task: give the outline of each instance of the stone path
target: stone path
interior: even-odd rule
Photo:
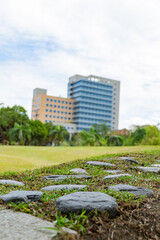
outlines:
[[[56,227],[53,223],[48,222],[27,214],[19,212],[15,212],[11,210],[1,209],[0,207],[0,240],[22,240],[20,239],[26,240],[31,239],[29,240],[51,239],[50,236],[54,235],[56,240],[57,231],[53,230],[48,230],[44,227]],[[57,198],[55,202],[57,209],[65,213],[70,211],[76,212],[85,209],[89,211],[97,209],[99,211],[107,211],[111,217],[117,216],[117,212],[118,204],[114,198],[104,193],[100,192],[89,192],[85,191],[83,192],[77,192],[65,195],[61,197]],[[39,191],[12,191],[4,195],[0,195],[0,200],[6,203],[11,202],[11,201],[16,203],[18,202],[39,201],[43,194],[43,192]],[[124,184],[116,184],[118,185],[109,186],[109,190],[128,192],[133,194],[137,196],[143,195],[144,196],[150,197],[153,195],[153,191],[151,189],[140,187]],[[77,174],[73,175],[54,175],[44,176],[45,180],[58,181],[63,180],[71,178],[84,179],[92,179],[83,168],[75,168],[70,170],[70,172]],[[45,191],[51,191],[67,189],[70,190],[75,189],[79,190],[87,187],[87,185],[73,184],[58,184],[44,187],[40,190]],[[127,176],[129,177],[133,176],[127,173],[120,174],[116,174],[124,171],[118,170],[104,170],[112,175],[105,176],[102,180],[114,179]],[[147,172],[160,173],[160,164],[152,164],[152,165],[148,167],[137,167],[140,171]],[[116,165],[110,163],[99,161],[89,161],[85,164],[96,166],[113,167]],[[0,184],[18,186],[24,186],[23,182],[20,182],[8,179],[1,179]],[[138,164],[139,162],[129,157],[121,157],[120,160],[128,161],[129,162]],[[107,157],[105,160],[109,160]],[[69,231],[67,228],[65,231]],[[75,234],[77,232],[71,232]],[[159,160],[155,160],[158,162]]]

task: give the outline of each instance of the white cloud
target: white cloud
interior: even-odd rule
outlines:
[[[160,80],[159,81],[160,71],[159,67],[160,49],[160,30],[159,25],[160,17],[159,13],[160,9],[160,2],[157,0],[141,0],[137,1],[117,0],[41,0],[0,0],[1,4],[0,13],[0,50],[3,55],[7,53],[5,60],[0,58],[0,102],[5,102],[6,105],[20,104],[27,108],[29,115],[31,110],[31,103],[32,91],[34,87],[43,87],[48,89],[48,94],[66,96],[68,78],[77,73],[86,75],[93,74],[116,79],[121,81],[120,107],[120,128],[127,127],[132,124],[139,124],[159,122],[160,117],[159,102]],[[24,43],[23,49],[10,45],[13,43]],[[28,45],[30,41],[34,42],[32,50]],[[51,43],[48,50],[45,43]]]

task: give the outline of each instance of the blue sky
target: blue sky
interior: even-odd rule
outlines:
[[[160,90],[160,69],[159,65],[160,53],[160,30],[159,26],[160,18],[160,2],[157,0],[141,0],[137,1],[129,0],[52,0],[0,0],[1,5],[0,12],[0,101],[6,105],[22,104],[27,110],[30,117],[31,110],[31,102],[33,89],[37,87],[48,89],[48,95],[65,96],[66,98],[68,78],[75,74],[103,76],[121,81],[120,104],[120,115],[119,128],[128,127],[132,124],[155,124],[160,122],[159,94]]]

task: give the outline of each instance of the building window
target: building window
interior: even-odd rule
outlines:
[[[63,117],[60,118],[63,119]]]
[[[56,98],[54,101],[55,102],[57,102]]]
[[[52,112],[52,110],[49,111]]]
[[[61,111],[61,115],[62,114],[65,112]]]
[[[53,115],[49,115],[50,119],[52,116]]]
[[[53,121],[49,120],[50,123]]]
[[[64,103],[64,101],[61,102]]]
[[[47,122],[47,120],[44,121]]]
[[[59,119],[59,116],[56,117]]]
[[[44,110],[47,112],[48,112],[48,109]]]
[[[67,114],[67,112],[64,113]]]
[[[56,110],[54,110],[54,113],[56,113]]]
[[[68,120],[72,119],[70,118],[69,116]]]
[[[65,103],[68,104],[67,100]]]
[[[52,117],[55,118],[55,116]]]
[[[71,104],[71,102],[68,103]]]
[[[67,119],[67,117],[64,118]]]
[[[65,109],[68,109],[68,107],[65,107]]]
[[[64,106],[61,106],[62,109],[64,109]]]
[[[57,113],[60,113],[60,111],[57,111]]]
[[[47,101],[49,101],[48,97],[46,100]]]
[[[71,107],[68,108],[71,110]]]
[[[60,103],[60,100],[58,100],[58,103]]]
[[[49,104],[46,104],[46,106],[49,106]]]
[[[51,102],[53,102],[53,99],[50,99]]]
[[[45,116],[46,117],[48,117],[47,113]]]
[[[59,104],[58,107],[59,108],[60,108]]]

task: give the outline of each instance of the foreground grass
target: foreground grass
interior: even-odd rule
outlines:
[[[45,192],[40,202],[19,203],[19,204],[10,203],[5,205],[8,208],[12,208],[16,210],[28,213],[50,221],[54,221],[57,220],[57,227],[59,228],[63,226],[69,227],[76,230],[79,234],[79,239],[97,239],[103,240],[110,239],[116,240],[121,239],[130,239],[134,240],[139,239],[159,239],[160,235],[160,202],[159,197],[160,179],[160,175],[152,173],[148,174],[143,174],[137,169],[135,164],[131,164],[117,159],[118,156],[124,156],[124,154],[118,154],[117,148],[110,148],[110,151],[114,151],[113,154],[109,153],[99,157],[93,157],[88,159],[95,160],[102,160],[105,158],[110,157],[111,159],[103,161],[113,163],[116,165],[114,169],[121,170],[132,175],[132,177],[122,177],[118,179],[102,181],[102,177],[108,175],[105,171],[109,167],[91,166],[87,165],[85,160],[77,160],[69,163],[65,163],[55,166],[49,166],[39,169],[31,170],[20,173],[9,173],[1,174],[0,178],[17,180],[25,183],[25,186],[21,187],[17,187],[0,185],[0,194],[4,194],[9,192],[12,190],[41,190],[42,187],[57,184],[65,184],[69,183],[74,184],[86,184],[87,188],[79,191],[100,191],[108,194],[116,198],[118,205],[119,216],[113,219],[109,218],[106,212],[100,214],[96,212],[87,213],[83,211],[77,214],[71,213],[67,215],[58,212],[55,205],[55,199],[66,194],[75,192],[76,190],[67,191],[69,190]],[[151,164],[156,163],[156,159],[160,159],[160,147],[155,148],[139,148],[138,150],[131,148],[131,153],[125,153],[125,156],[132,156],[140,162],[139,166],[147,166]],[[150,198],[140,197],[136,197],[128,193],[109,191],[108,188],[110,185],[119,184],[119,183],[128,184],[143,187],[147,187],[154,190],[154,196]],[[92,178],[88,180],[72,179],[68,179],[58,182],[46,181],[42,176],[54,174],[70,174],[70,169],[74,168],[79,167],[85,169]],[[52,153],[58,149],[49,149]],[[63,237],[59,239],[75,239]]]
[[[130,153],[139,152],[139,153],[147,151],[148,152],[153,153],[159,150],[160,147],[151,146],[119,147],[32,147],[24,146],[26,147],[18,146],[0,146],[0,173],[7,171],[23,171],[28,169],[32,169],[64,163],[70,162],[77,159],[82,159],[90,157],[103,155],[110,154]]]

